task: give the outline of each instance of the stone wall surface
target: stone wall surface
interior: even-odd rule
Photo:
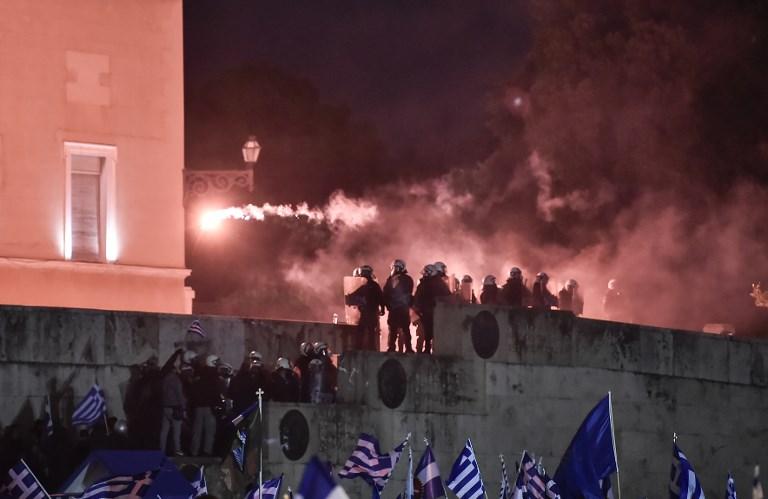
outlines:
[[[362,431],[376,435],[386,453],[412,432],[414,460],[418,460],[428,437],[445,478],[467,437],[472,439],[490,496],[496,493],[500,471],[498,454],[504,454],[510,470],[524,448],[540,456],[551,474],[585,415],[607,392],[611,391],[622,494],[628,497],[664,497],[668,483],[673,431],[702,479],[707,495],[721,495],[728,470],[734,473],[739,494],[749,495],[752,465],[768,461],[768,378],[765,368],[768,343],[579,318],[564,312],[538,312],[500,307],[439,305],[436,318],[435,357],[351,351],[354,332],[349,326],[222,317],[199,317],[209,336],[203,344],[185,333],[191,316],[12,307],[0,307],[0,422],[7,424],[25,414],[38,415],[43,395],[56,390],[54,412],[63,417],[71,413],[71,406],[97,377],[107,393],[111,414],[121,415],[120,397],[128,377],[128,367],[156,354],[162,362],[179,345],[215,352],[235,367],[249,349],[259,349],[267,359],[297,356],[300,341],[321,339],[342,355],[339,360],[338,403],[331,405],[266,403],[263,451],[266,477],[285,473],[285,484],[297,487],[305,463],[314,453],[340,469]],[[250,477],[234,470],[229,458],[222,465],[206,467],[211,491],[222,497],[240,497]],[[407,465],[407,452],[382,497],[394,498],[403,488]],[[362,481],[346,481],[342,483],[353,499],[370,496]],[[259,448],[253,444],[249,456],[249,472],[255,472]],[[251,421],[251,435],[258,442],[258,422]]]

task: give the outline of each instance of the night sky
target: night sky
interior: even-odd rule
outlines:
[[[552,288],[574,276],[586,296],[586,315],[601,317],[600,300],[608,278],[617,278],[634,305],[628,320],[698,330],[706,322],[729,322],[751,334],[763,329],[767,311],[755,309],[748,294],[754,281],[768,282],[768,238],[764,215],[768,212],[768,76],[767,7],[760,1],[693,1],[682,5],[634,0],[543,2],[282,2],[196,0],[185,2],[186,168],[194,169],[240,168],[240,145],[251,132],[263,145],[253,193],[235,192],[187,208],[191,220],[198,209],[264,203],[308,203],[322,208],[339,189],[353,201],[377,205],[378,220],[362,228],[292,219],[268,219],[264,222],[229,221],[215,234],[201,234],[193,224],[187,230],[187,257],[201,310],[227,314],[325,320],[340,309],[340,277],[359,264],[371,263],[382,281],[392,258],[405,258],[413,275],[426,263],[442,259],[456,274],[495,274],[502,283],[511,265],[520,266],[530,278],[541,269],[553,275]]]

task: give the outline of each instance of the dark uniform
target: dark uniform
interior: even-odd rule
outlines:
[[[400,344],[405,345],[405,352],[413,353],[410,330],[410,310],[413,300],[413,280],[405,270],[401,272],[396,272],[388,278],[383,289],[383,297],[384,303],[389,312],[387,322],[389,330],[387,351],[394,352],[400,334]]]
[[[481,292],[480,297],[480,304],[488,304],[495,305],[501,303],[501,298],[500,289],[494,284],[490,285],[484,285]]]
[[[417,287],[414,299],[414,307],[419,315],[424,331],[424,353],[432,354],[432,344],[434,337],[434,309],[439,298],[450,296],[451,292],[443,277],[439,275],[424,277]]]
[[[350,294],[345,297],[345,304],[350,305],[356,305],[360,311],[360,321],[358,325],[358,335],[359,341],[358,348],[362,350],[367,350],[378,351],[379,323],[379,318],[384,312],[384,301],[382,289],[377,282],[373,280],[371,276],[363,276],[368,279],[365,284]]]
[[[506,305],[513,307],[525,307],[531,304],[531,292],[530,292],[521,278],[515,278],[509,277],[501,290],[501,302]]]

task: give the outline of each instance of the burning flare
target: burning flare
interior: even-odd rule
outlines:
[[[755,299],[755,306],[768,308],[768,291],[762,291],[760,283],[752,283],[752,291],[749,295]]]
[[[309,221],[335,225],[340,224],[352,228],[357,228],[365,225],[376,219],[378,215],[378,206],[368,201],[348,198],[342,191],[336,191],[324,208],[310,208],[306,202],[295,205],[274,205],[267,203],[260,206],[250,204],[240,207],[231,207],[205,212],[202,216],[200,222],[201,229],[205,231],[212,230],[218,227],[222,221],[230,219],[263,221],[268,216],[275,216],[285,218],[305,218]]]

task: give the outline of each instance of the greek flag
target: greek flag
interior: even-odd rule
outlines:
[[[759,478],[759,474],[760,468],[757,464],[754,469],[753,484],[752,495],[752,499],[764,499],[763,491],[761,483]]]
[[[282,474],[279,478],[266,481],[261,485],[261,496],[259,491],[259,487],[256,487],[246,495],[245,499],[275,499],[279,497],[283,476]]]
[[[536,499],[556,499],[560,497],[559,488],[555,482],[547,476],[547,473],[537,467],[534,459],[524,450],[521,460],[520,474],[517,481],[522,484],[525,497]]]
[[[686,457],[675,443],[673,443],[673,453],[670,485],[669,489],[670,495],[670,499],[705,499],[701,484],[698,479],[692,466]]]
[[[315,455],[310,460],[305,469],[298,491],[295,495],[295,499],[349,499],[349,497],[341,487],[335,483],[330,472],[320,461]]]
[[[247,440],[247,430],[244,428],[238,430],[236,434],[237,438],[237,446],[232,451],[233,457],[237,465],[241,472],[244,472],[245,467],[245,463]]]
[[[207,485],[205,478],[204,470],[204,466],[200,466],[198,474],[195,480],[190,483],[195,491],[193,497],[198,497],[204,494],[208,494]]]
[[[22,459],[20,462],[11,468],[8,472],[10,479],[0,490],[0,496],[15,499],[49,499],[49,496],[32,472]]]
[[[374,436],[363,433],[359,438],[355,448],[342,469],[337,475],[341,478],[352,479],[358,477],[364,479],[374,489],[374,497],[379,497],[400,457],[407,442],[407,438],[389,454],[382,454],[379,449],[379,442]]]
[[[446,496],[436,461],[429,445],[425,449],[416,470],[416,477],[423,486],[422,499],[434,499]]]
[[[82,494],[76,495],[65,495],[61,497],[72,499],[134,499],[143,497],[150,487],[158,473],[158,470],[144,472],[137,475],[119,476],[114,477],[95,483],[87,488]]]
[[[95,382],[84,398],[75,408],[72,417],[72,424],[76,425],[91,426],[101,418],[106,412],[106,404],[103,392]]]
[[[485,491],[480,472],[470,439],[468,439],[463,450],[454,463],[447,482],[447,487],[451,490],[461,499],[476,499],[484,496]]]
[[[729,470],[727,481],[726,490],[726,494],[725,499],[737,499],[737,497],[734,480],[730,471]]]
[[[187,327],[187,333],[191,333],[199,336],[203,338],[206,338],[206,333],[201,324],[199,320],[195,320]]]

